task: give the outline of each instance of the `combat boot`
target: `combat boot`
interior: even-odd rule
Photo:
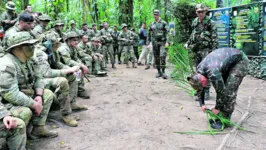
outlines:
[[[155,77],[157,78],[162,77],[162,73],[160,72],[158,72]]]
[[[53,131],[46,129],[47,128],[43,125],[39,126],[34,126],[32,131],[31,134],[35,139],[42,138],[46,138],[50,137],[51,138],[59,136],[57,135],[59,134],[55,131]]]
[[[164,73],[163,72],[161,76],[163,79],[167,79],[169,77]]]
[[[107,72],[102,71],[98,71],[94,74],[98,77],[102,77],[107,76]]]
[[[115,64],[113,62],[112,67],[114,69],[116,69]]]
[[[84,92],[78,92],[78,97],[85,99],[90,99],[90,95],[87,93],[85,92],[87,91],[82,91]]]
[[[82,105],[74,103],[71,103],[71,108],[73,111],[86,110],[88,109],[88,106],[86,105]]]
[[[126,64],[126,68],[129,68],[129,62],[127,60]]]
[[[65,115],[67,116],[62,116],[62,120],[64,121],[66,125],[73,127],[77,127],[78,126],[78,122],[74,119],[72,115]]]
[[[137,68],[137,65],[136,67],[135,62],[132,62],[132,66],[133,68]]]
[[[150,65],[147,65],[145,69],[146,70],[150,69]]]

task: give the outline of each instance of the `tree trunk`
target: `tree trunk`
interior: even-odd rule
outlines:
[[[133,22],[133,0],[119,0],[119,15],[120,13],[118,21],[121,26],[122,23],[126,23],[126,24],[131,26],[132,28]]]
[[[216,8],[222,8],[223,6],[223,0],[216,0]]]
[[[87,4],[86,0],[82,0],[82,17],[83,23],[88,21],[87,12],[86,5],[87,7],[86,2]]]

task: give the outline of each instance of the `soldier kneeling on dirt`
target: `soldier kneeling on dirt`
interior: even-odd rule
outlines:
[[[215,90],[217,94],[216,99],[216,106],[211,110],[215,114],[222,114],[225,119],[230,119],[233,112],[236,101],[237,92],[240,85],[243,79],[248,73],[248,63],[249,61],[246,55],[241,51],[237,49],[231,48],[222,48],[214,51],[207,55],[203,60],[197,67],[197,73],[187,78],[189,83],[197,92],[197,97],[199,101],[201,109],[205,112],[207,108],[206,107],[204,102],[205,96],[204,98],[205,87],[207,86],[208,82],[212,83]],[[219,121],[210,121],[212,128],[217,129],[221,129],[223,124]]]

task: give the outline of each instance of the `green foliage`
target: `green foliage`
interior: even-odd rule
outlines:
[[[170,46],[168,51],[170,60],[172,64],[170,67],[173,70],[171,74],[171,78],[176,82],[177,86],[181,88],[191,95],[191,96],[194,95],[194,91],[190,85],[188,83],[186,79],[193,74],[193,65],[191,57],[189,55],[187,50],[185,49],[184,49],[183,45],[179,44],[175,44],[172,46]]]

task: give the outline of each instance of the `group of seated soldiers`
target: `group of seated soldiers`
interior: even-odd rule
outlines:
[[[19,15],[18,18],[6,17],[2,17],[1,23],[4,27],[4,36],[1,42],[0,51],[0,112],[1,125],[0,134],[0,138],[6,138],[9,149],[26,149],[26,137],[34,139],[46,137],[55,137],[59,135],[56,131],[48,129],[45,125],[51,106],[57,106],[60,110],[60,117],[65,124],[72,127],[78,127],[78,120],[72,115],[72,111],[87,110],[88,107],[77,103],[75,98],[80,97],[84,99],[89,99],[90,97],[84,86],[86,81],[91,75],[100,76],[106,76],[107,72],[105,59],[108,54],[114,69],[115,59],[112,45],[113,38],[106,22],[102,30],[98,31],[95,23],[90,30],[85,22],[82,26],[82,30],[76,30],[74,21],[70,22],[71,28],[64,33],[63,30],[64,23],[59,20],[55,21],[52,28],[47,30],[48,25],[51,20],[49,16],[45,14],[36,17],[30,13],[24,12]],[[123,26],[123,34],[119,34],[118,40],[122,43],[119,49],[125,51],[125,60],[128,67],[128,61],[132,61],[133,67],[136,67],[133,49],[133,39],[136,37],[133,32],[127,31],[125,23]],[[10,0],[6,5],[7,11],[5,15],[15,11],[15,4]]]

